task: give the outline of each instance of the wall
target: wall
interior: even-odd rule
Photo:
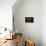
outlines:
[[[36,46],[41,46],[41,0],[24,0],[22,1],[24,2],[20,3],[21,4],[16,7],[18,8],[14,7],[13,11],[14,9],[15,11],[14,10],[14,15],[15,23],[14,21],[15,27],[16,30],[17,28],[18,32],[22,32],[24,36],[24,38],[26,38],[34,40],[36,44]],[[25,23],[25,17],[34,17],[34,23]],[[13,5],[15,6],[16,6],[17,5]]]
[[[0,0],[0,27],[6,27],[10,29],[12,29],[12,8],[13,4],[17,1],[15,0]]]
[[[42,0],[41,3],[41,16],[42,14],[41,19],[41,36],[42,40],[41,38],[42,42],[42,46],[46,46],[46,0]]]

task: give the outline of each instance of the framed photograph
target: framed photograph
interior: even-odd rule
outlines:
[[[34,21],[34,17],[25,17],[25,23],[33,23]]]

